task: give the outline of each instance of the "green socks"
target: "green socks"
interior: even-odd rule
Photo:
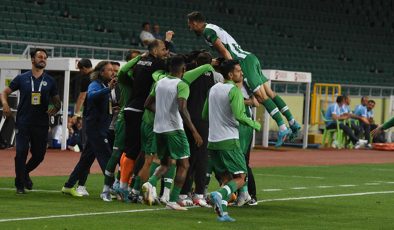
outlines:
[[[161,165],[153,161],[151,164],[149,174],[151,177],[153,175],[156,169],[156,168],[160,166]]]
[[[172,202],[176,202],[178,201],[180,192],[181,192],[181,188],[180,188],[175,185],[174,185],[170,195],[170,200],[168,201]]]
[[[141,187],[141,177],[137,175],[134,179],[134,183],[133,188],[135,191],[140,191]]]
[[[222,200],[227,201],[229,197],[229,195],[233,193],[237,190],[237,186],[235,182],[233,181],[228,182],[225,186],[224,186],[217,191],[222,195]]]
[[[175,164],[171,164],[171,165],[167,172],[164,176],[164,187],[170,189],[171,189],[172,183],[173,183],[173,179],[175,175],[176,171],[176,166]]]
[[[271,117],[275,120],[278,126],[280,126],[284,124],[283,118],[282,117],[276,104],[269,98],[268,99],[263,101],[263,103],[262,103],[269,113]]]
[[[290,121],[294,119],[294,118],[285,102],[283,100],[280,96],[276,95],[273,99],[273,101],[279,109],[281,113],[285,116],[288,121]]]
[[[148,182],[154,187],[156,187],[157,183],[157,181],[161,178],[156,177],[158,176],[153,175],[149,178]]]

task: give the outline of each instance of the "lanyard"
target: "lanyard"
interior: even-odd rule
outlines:
[[[35,92],[34,87],[34,78],[32,75],[31,79],[32,77],[31,84],[32,88],[32,92]],[[45,76],[44,76],[41,81],[39,87],[38,92],[41,92],[41,90],[44,80]]]

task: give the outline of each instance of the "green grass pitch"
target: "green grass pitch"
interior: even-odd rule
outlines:
[[[87,186],[90,193],[89,197],[75,198],[61,194],[60,190],[67,177],[32,177],[36,191],[30,192],[26,195],[16,195],[13,186],[13,178],[0,178],[0,229],[162,229],[204,229],[244,229],[394,229],[394,164],[370,164],[366,165],[283,167],[254,168],[254,172],[257,185],[259,203],[257,206],[229,207],[229,214],[238,221],[231,223],[218,223],[212,209],[202,208],[192,208],[185,212],[165,210],[163,206],[147,206],[139,204],[127,204],[116,201],[109,203],[102,202],[99,196],[102,188],[103,176],[99,175],[90,175]],[[213,180],[209,190],[216,190],[217,183]]]

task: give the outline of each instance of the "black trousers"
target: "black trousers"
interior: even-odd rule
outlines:
[[[354,145],[359,139],[355,136],[355,135],[352,130],[349,126],[345,125],[342,123],[340,123],[339,126],[350,139]],[[335,129],[337,128],[337,124],[338,123],[334,122],[325,127],[328,129]]]
[[[15,181],[15,186],[18,188],[23,188],[24,186],[25,179],[29,174],[32,171],[42,162],[45,156],[46,152],[48,132],[48,126],[28,125],[17,125],[16,134],[16,145],[15,168],[15,172],[16,176]],[[26,162],[29,150],[30,146],[31,157],[26,164]]]
[[[199,147],[196,146],[192,133],[186,128],[185,131],[189,142],[190,148],[190,153],[189,164],[190,164],[185,182],[183,187],[180,194],[186,194],[190,193],[192,188],[193,182],[195,183],[195,194],[204,194],[206,179],[206,175],[208,167],[208,152],[207,148],[208,140],[208,133],[209,127],[208,122],[200,120],[201,121],[193,121],[193,123],[203,140],[203,145]]]
[[[88,129],[87,134],[87,139],[86,146],[78,162],[64,186],[68,188],[73,188],[79,178],[84,175],[87,175],[95,159],[97,160],[102,171],[104,175],[104,173],[106,166],[111,155],[112,154],[107,135],[100,134],[100,132],[94,132],[97,131],[93,129],[91,130]]]
[[[371,128],[370,124],[365,124],[367,123],[360,122],[360,124],[363,130],[364,134],[365,141],[366,139],[368,142],[369,143],[370,138],[370,134]]]
[[[248,172],[247,179],[248,177],[248,191],[252,198],[256,198],[257,193],[256,192],[256,186],[254,176],[252,170],[249,165],[250,160],[250,156],[252,140],[251,141],[249,145],[247,153],[245,156],[246,163]]]
[[[126,156],[130,159],[136,160],[140,152],[141,148],[141,129],[142,117],[143,113],[141,112],[137,112],[129,110],[124,110],[125,126],[125,150]]]

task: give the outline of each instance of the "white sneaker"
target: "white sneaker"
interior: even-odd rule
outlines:
[[[365,144],[368,142],[365,140],[360,139],[359,142],[358,140],[354,147],[355,149],[359,149],[365,147]]]
[[[167,197],[161,196],[160,198],[160,202],[163,204],[167,204],[169,200]]]
[[[104,192],[100,194],[100,198],[104,201],[107,202],[111,202],[112,200],[112,198],[110,192]]]
[[[160,198],[160,202],[164,204],[165,204],[169,201],[170,197],[170,189],[165,187],[163,191],[163,193],[161,197]]]
[[[368,143],[368,140],[360,139],[359,138],[359,142],[365,145],[366,144]]]
[[[235,203],[236,203],[236,206],[242,206],[247,203],[252,199],[248,192],[240,192]]]
[[[204,195],[200,194],[194,194],[193,198],[192,201],[193,199],[193,204],[201,207],[211,208],[212,206],[208,204],[204,197]]]
[[[334,148],[338,148],[338,143],[335,139],[332,143],[331,147]]]
[[[192,199],[187,195],[179,195],[179,200],[177,202],[180,206],[185,207],[193,206],[194,205]]]
[[[187,211],[187,208],[183,207],[181,207],[178,203],[174,202],[167,202],[166,207],[168,209],[170,209],[180,211]]]
[[[78,186],[76,189],[77,192],[83,196],[89,196],[89,194],[85,186]]]
[[[155,187],[154,187],[148,182],[147,182],[142,185],[142,190],[144,199],[149,206],[151,206],[155,200],[155,193],[156,195]]]

